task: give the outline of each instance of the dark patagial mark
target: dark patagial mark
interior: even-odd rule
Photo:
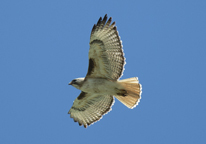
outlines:
[[[81,108],[77,108],[72,106],[71,108],[78,111],[85,111],[87,109],[83,107]],[[74,117],[69,116],[72,118]]]
[[[90,45],[96,43],[103,45],[103,41],[95,39],[95,41],[94,39],[91,43],[90,41]]]
[[[89,66],[87,75],[91,75],[94,69],[95,65],[95,63],[93,59],[91,57],[89,60]]]
[[[79,100],[83,99],[86,95],[86,93],[85,92],[81,92],[81,94],[76,98]]]

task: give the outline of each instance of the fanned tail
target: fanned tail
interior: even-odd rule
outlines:
[[[116,98],[126,106],[129,108],[133,109],[140,102],[142,90],[141,83],[140,85],[137,77],[132,77],[134,78],[123,79],[125,80],[119,80],[118,83],[123,87],[126,92],[125,96],[115,95]]]

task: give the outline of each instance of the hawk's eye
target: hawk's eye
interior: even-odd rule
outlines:
[[[73,80],[72,83],[76,83],[77,80]]]

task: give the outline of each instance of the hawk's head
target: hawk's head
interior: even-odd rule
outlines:
[[[84,78],[77,78],[73,80],[68,84],[74,86],[75,88],[80,89],[80,88],[84,81]]]

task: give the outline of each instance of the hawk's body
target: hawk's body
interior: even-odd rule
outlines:
[[[70,84],[71,85],[82,91],[81,93],[74,102],[72,107],[69,112],[70,116],[81,125],[83,124],[85,128],[86,126],[91,124],[97,121],[106,113],[111,110],[111,107],[114,102],[113,95],[125,105],[130,108],[134,108],[138,103],[141,97],[141,85],[136,77],[122,80],[119,80],[123,72],[124,68],[125,60],[121,42],[114,21],[111,25],[111,17],[107,22],[107,14],[103,19],[103,21],[101,17],[97,23],[93,28],[91,34],[90,40],[89,61],[89,66],[87,74],[85,78],[74,79]]]
[[[106,79],[100,78],[89,78],[85,80],[84,83],[79,89],[87,93],[97,93],[105,95],[106,94],[112,95],[116,95],[120,90],[124,88],[124,87],[121,86],[118,82],[112,81]]]

